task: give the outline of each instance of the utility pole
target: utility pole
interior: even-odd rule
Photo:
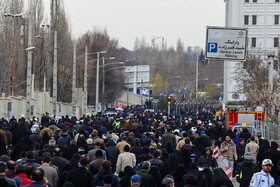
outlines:
[[[30,119],[31,109],[31,78],[32,60],[32,51],[30,50],[28,50],[27,67],[27,80],[26,97],[26,118],[29,119]],[[32,43],[32,20],[30,16],[29,20],[28,37],[28,47],[31,47]]]
[[[75,107],[76,103],[76,42],[74,42],[73,53],[73,73],[72,88],[72,114],[75,115],[76,111],[76,105]]]
[[[141,86],[140,95],[141,101],[141,105],[143,105],[142,99],[143,87],[143,79],[141,79]]]
[[[88,55],[87,57],[88,49],[86,45],[85,50],[85,63],[84,67],[85,65],[84,70],[84,95],[83,110],[83,114],[86,114],[87,108],[87,71],[88,59]]]
[[[47,45],[47,75],[46,88],[49,93],[50,91],[50,44],[51,46],[50,38],[51,32],[50,27],[52,26],[48,25],[47,26],[47,31],[48,29],[47,33],[48,31],[47,35],[48,34],[47,38],[48,36],[47,41],[48,39],[47,43],[48,47]]]
[[[274,56],[273,54],[269,54],[268,56],[269,62],[269,85],[272,92],[273,90],[273,81],[274,67]]]
[[[196,56],[196,100],[198,96],[198,53]]]
[[[100,55],[98,51],[97,56],[97,62],[96,73],[97,71],[96,76],[96,101],[95,105],[96,104],[95,108],[95,112],[98,113],[99,98],[99,61],[100,57],[99,57]]]
[[[56,111],[57,99],[57,31],[55,31],[54,34],[54,56],[53,73],[53,115],[56,115]]]

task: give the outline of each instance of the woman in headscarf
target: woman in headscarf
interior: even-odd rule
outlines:
[[[222,168],[218,168],[214,170],[214,175],[213,175],[211,187],[234,187],[231,181],[227,176],[223,169]]]
[[[189,169],[187,172],[187,174],[192,174],[196,176],[197,176],[198,180],[197,187],[207,187],[207,182],[205,177],[202,172],[198,170],[198,168],[197,164],[193,162],[193,163],[190,164]]]
[[[179,186],[180,185],[184,175],[185,175],[185,166],[182,164],[178,164],[177,169],[169,175],[172,175],[173,176],[175,184],[175,186]]]
[[[269,150],[270,148],[270,147],[269,143],[267,139],[260,139],[259,142],[259,152],[257,156],[257,163],[261,171],[262,167],[262,162],[264,158],[264,155],[265,151]]]
[[[152,175],[154,180],[157,187],[161,187],[162,179],[162,178],[157,168],[155,167],[151,167],[149,173],[151,175]]]
[[[120,183],[121,187],[126,187],[131,185],[130,182],[130,180],[131,176],[135,175],[135,173],[132,167],[130,166],[126,166],[124,169],[124,176],[120,179]]]

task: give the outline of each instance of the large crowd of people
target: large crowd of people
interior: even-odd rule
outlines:
[[[240,133],[227,128],[221,117],[214,116],[216,111],[205,110],[188,111],[179,115],[168,115],[163,112],[145,112],[145,106],[131,106],[125,108],[116,115],[108,115],[101,113],[89,115],[84,115],[79,119],[72,115],[63,117],[59,119],[46,113],[40,119],[34,116],[31,120],[27,121],[23,116],[19,119],[12,118],[8,121],[3,118],[0,122],[0,187],[10,186],[45,187],[91,187],[96,186],[131,187],[170,187],[174,186],[181,187],[233,187],[232,179],[225,174],[224,167],[230,167],[233,175],[241,186],[264,187],[280,184],[280,153],[277,142],[270,142],[262,137],[261,132],[254,136],[246,128]],[[215,146],[219,147],[220,156],[223,160],[223,168],[212,154]]]

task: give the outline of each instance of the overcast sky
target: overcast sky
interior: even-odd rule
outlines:
[[[96,26],[102,28],[106,28],[110,36],[119,40],[120,46],[130,49],[133,49],[134,43],[136,38],[142,39],[144,36],[147,43],[151,44],[151,39],[155,36],[163,36],[167,41],[167,47],[175,46],[179,37],[181,39],[185,46],[199,46],[204,48],[205,44],[205,36],[206,26],[224,26],[225,20],[225,5],[224,0],[64,0],[66,12],[69,17],[73,34],[76,38]],[[156,43],[159,45],[162,41],[157,39]],[[44,4],[47,9],[49,5]]]

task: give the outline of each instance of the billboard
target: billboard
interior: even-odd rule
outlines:
[[[206,38],[206,58],[230,60],[246,61],[247,39],[247,34],[248,32],[246,28],[240,28],[218,27],[207,27]]]
[[[141,65],[137,66],[126,66],[124,71],[125,71],[126,80],[124,81],[127,83],[134,83],[138,84],[145,83],[149,83],[150,81],[150,66],[148,65]]]

